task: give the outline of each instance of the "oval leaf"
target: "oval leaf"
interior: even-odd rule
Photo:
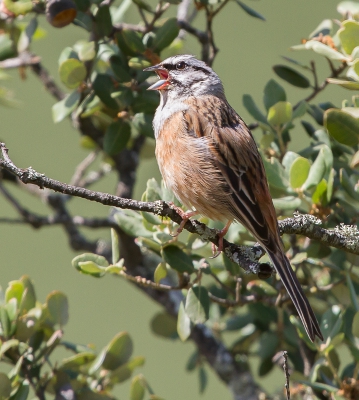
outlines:
[[[347,20],[342,23],[342,28],[339,29],[337,33],[342,45],[342,49],[348,54],[351,54],[355,47],[359,46],[359,22],[352,20]]]
[[[176,18],[170,18],[158,29],[152,43],[153,48],[157,53],[169,46],[178,35],[179,31],[179,27]]]
[[[103,148],[106,153],[110,155],[114,155],[117,154],[125,148],[131,136],[131,129],[129,124],[127,121],[119,120],[118,121],[111,123],[107,129],[105,133],[104,138]]]
[[[270,107],[270,108],[268,112],[268,122],[274,125],[280,125],[284,124],[288,122],[292,119],[292,106],[289,102],[281,101]]]
[[[286,101],[286,94],[282,86],[278,84],[275,80],[271,79],[266,85],[264,91],[264,96],[263,101],[266,108],[268,110],[274,105],[279,102],[283,102]]]
[[[190,273],[194,272],[194,268],[193,263],[191,258],[178,247],[174,245],[170,245],[162,248],[162,256],[166,263],[170,265],[170,267],[177,271],[181,273],[187,272]]]
[[[297,157],[291,166],[289,174],[290,174],[290,181],[291,187],[295,189],[299,188],[303,185],[307,178],[310,170],[311,165],[310,163],[306,158],[302,157]]]
[[[281,65],[274,65],[273,68],[274,72],[281,78],[294,86],[302,88],[306,88],[310,87],[310,83],[308,79],[303,75],[298,72],[292,68],[287,66]]]
[[[61,63],[59,69],[59,73],[61,81],[65,84],[68,88],[73,89],[77,88],[83,81],[86,77],[87,72],[84,63],[77,59],[71,58]]]
[[[187,314],[186,315],[185,308],[183,302],[181,302],[180,305],[178,313],[177,326],[177,332],[181,340],[182,341],[186,341],[190,335],[191,331],[191,323],[190,319]]]
[[[330,109],[325,112],[324,117],[324,123],[330,135],[340,143],[350,146],[358,145],[359,120],[355,118],[349,114],[343,111],[336,109]]]
[[[131,338],[127,332],[121,332],[114,337],[108,345],[105,350],[105,356],[102,365],[102,367],[109,370],[113,370],[126,363],[130,358],[132,354],[133,350],[133,343]]]
[[[63,326],[67,323],[69,317],[68,310],[68,300],[65,294],[59,291],[52,291],[47,297],[46,301],[51,320],[56,324]]]
[[[209,299],[208,292],[206,288],[202,286],[194,286],[189,289],[187,294],[185,310],[187,315],[194,324],[203,323],[208,319],[209,315]]]

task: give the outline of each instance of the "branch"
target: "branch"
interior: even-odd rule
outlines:
[[[82,198],[109,206],[138,211],[143,211],[170,218],[174,222],[181,224],[182,218],[172,205],[163,201],[149,202],[144,202],[112,195],[66,184],[50,178],[37,172],[30,167],[26,169],[20,169],[12,162],[8,155],[8,151],[4,143],[0,143],[0,150],[3,157],[0,161],[0,167],[15,174],[23,184],[33,184],[41,188],[48,188],[60,193]],[[351,253],[359,255],[359,233],[354,227],[341,225],[333,230],[324,229],[319,226],[320,220],[312,216],[307,215],[295,214],[294,218],[288,218],[278,222],[281,233],[304,235],[330,246],[345,250]],[[224,252],[231,260],[248,272],[256,273],[259,267],[258,260],[265,252],[258,246],[249,247],[236,245],[224,240]],[[196,220],[188,220],[185,229],[200,236],[202,240],[211,242],[218,245],[219,238],[216,230],[210,228]]]
[[[343,62],[338,68],[334,69],[332,67],[331,60],[327,59],[331,67],[332,71],[331,75],[327,78],[319,85],[316,82],[314,87],[313,92],[304,99],[297,103],[293,108],[294,111],[299,105],[302,101],[308,102],[314,99],[319,93],[325,89],[328,84],[329,84],[328,79],[338,77],[347,67],[347,63]],[[316,81],[316,72],[313,68],[313,72]]]

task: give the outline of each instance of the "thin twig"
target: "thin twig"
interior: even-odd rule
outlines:
[[[283,368],[285,376],[285,381],[286,399],[289,400],[290,400],[290,389],[289,380],[290,376],[288,368],[288,356],[287,351],[283,351],[283,357],[284,359]]]

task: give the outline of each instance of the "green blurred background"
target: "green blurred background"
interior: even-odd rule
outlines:
[[[135,346],[134,355],[144,355],[147,361],[142,371],[156,393],[169,400],[192,399],[199,397],[197,375],[185,373],[185,365],[194,348],[193,344],[166,340],[155,336],[150,330],[149,324],[152,318],[161,308],[151,301],[132,285],[119,279],[109,277],[97,279],[79,274],[71,265],[71,260],[76,254],[69,249],[66,236],[59,227],[45,228],[35,230],[27,226],[2,224],[0,228],[0,283],[5,289],[7,282],[27,273],[34,280],[39,300],[44,302],[47,294],[52,290],[60,290],[67,294],[70,304],[70,320],[65,330],[65,339],[69,341],[94,344],[99,351],[118,331],[128,331],[133,338]],[[284,55],[302,60],[316,59],[315,53],[290,53],[289,48],[308,36],[324,18],[339,18],[336,8],[337,0],[302,0],[297,2],[288,0],[260,1],[246,0],[248,4],[266,17],[266,22],[249,17],[233,0],[215,20],[214,25],[216,43],[220,50],[213,67],[223,80],[229,102],[249,124],[252,120],[242,106],[242,94],[250,93],[258,104],[262,104],[263,88],[268,80],[275,77],[271,66],[283,62],[279,56]],[[5,142],[12,158],[21,168],[30,166],[52,178],[69,183],[76,166],[87,154],[79,145],[79,136],[68,120],[54,126],[51,117],[51,106],[55,102],[29,70],[25,80],[21,80],[18,71],[11,71],[11,80],[3,84],[12,89],[21,104],[17,109],[0,108],[0,140]],[[86,39],[84,31],[76,27],[61,29],[51,28],[43,18],[40,25],[47,31],[47,37],[34,43],[31,50],[42,57],[43,64],[59,82],[57,71],[59,53],[66,46],[72,46],[78,39]],[[160,176],[154,159],[143,161],[139,169],[139,177],[135,190],[135,197],[139,200],[149,177]],[[70,207],[74,214],[89,216],[104,216],[109,212],[106,207],[75,198]],[[229,392],[207,367],[210,379],[208,386],[201,399],[232,399]],[[11,191],[20,198],[23,205],[36,212],[43,214],[47,213],[40,202],[29,195],[24,196],[20,190],[10,187]],[[338,104],[345,95],[345,91],[337,87],[330,87],[322,98]],[[282,375],[279,370],[261,380],[262,385],[267,388],[284,383]],[[289,85],[282,81],[290,102],[295,103],[308,94],[308,90],[296,89],[293,95]],[[115,185],[115,176],[111,175],[92,188],[113,193]],[[302,128],[297,128],[290,149],[301,147],[308,140]],[[0,196],[0,217],[16,217],[16,211]],[[184,47],[186,52],[199,55],[199,46],[189,37]],[[93,232],[85,231],[92,238],[109,238],[109,231],[103,230]],[[118,398],[128,398],[128,384],[116,391]],[[322,80],[329,71],[324,63],[318,71]],[[127,15],[130,21],[137,22],[139,17],[131,10]],[[203,20],[200,14],[194,24],[201,27]],[[232,335],[224,338],[229,344],[236,338]]]

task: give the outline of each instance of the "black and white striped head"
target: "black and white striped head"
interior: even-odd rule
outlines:
[[[162,95],[166,90],[166,96],[171,93],[171,97],[177,96],[180,97],[197,96],[207,94],[214,94],[216,95],[223,94],[223,87],[218,75],[208,65],[191,55],[178,55],[168,58],[159,64],[145,69],[145,71],[152,71],[156,72],[159,78],[158,82],[148,88],[148,90],[158,90]]]

